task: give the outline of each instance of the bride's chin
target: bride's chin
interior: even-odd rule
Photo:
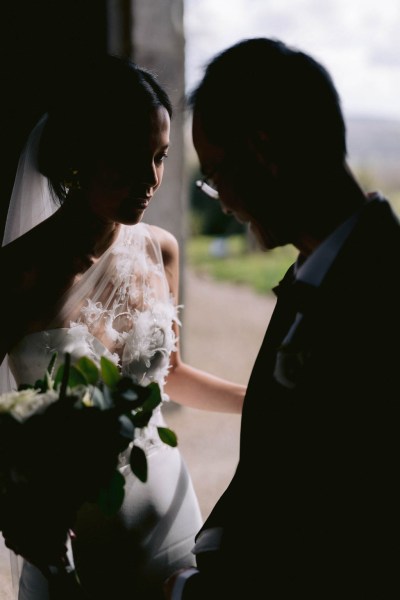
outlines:
[[[134,214],[130,215],[125,215],[118,220],[119,223],[123,225],[133,225],[137,224],[142,221],[144,214],[144,210],[140,211],[138,211]]]

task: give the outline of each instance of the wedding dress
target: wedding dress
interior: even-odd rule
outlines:
[[[121,367],[123,373],[131,375],[138,383],[145,385],[154,381],[160,385],[163,402],[155,411],[147,427],[140,430],[134,441],[146,451],[148,466],[148,481],[142,484],[131,472],[126,452],[120,459],[120,469],[126,479],[124,503],[115,517],[105,516],[93,503],[82,506],[75,527],[76,539],[73,544],[74,561],[83,586],[95,599],[162,598],[162,581],[177,568],[193,566],[194,560],[191,550],[194,544],[194,537],[202,522],[199,506],[188,471],[179,450],[162,443],[158,436],[157,425],[165,425],[162,406],[168,399],[163,388],[168,369],[170,353],[174,350],[176,341],[172,326],[174,321],[178,321],[177,308],[170,296],[159,245],[150,226],[140,223],[132,226],[121,226],[117,238],[104,254],[77,280],[62,300],[60,312],[45,330],[28,334],[13,347],[8,356],[8,365],[17,384],[33,382],[42,377],[52,355],[56,350],[60,361],[70,352],[72,361],[84,355],[98,362],[103,354]],[[20,579],[19,600],[48,600],[47,582],[33,565],[24,562]],[[93,447],[93,462],[97,450]]]
[[[148,225],[138,224],[134,226],[121,226],[117,240],[68,292],[58,319],[61,326],[29,334],[13,348],[8,357],[10,368],[17,383],[31,382],[41,378],[55,350],[61,360],[68,351],[72,360],[85,354],[97,362],[103,354],[120,365],[123,373],[133,376],[136,381],[144,385],[154,381],[162,387],[168,371],[169,357],[175,346],[172,322],[177,319],[177,310],[170,298],[160,251]],[[74,560],[82,583],[95,598],[106,597],[121,598],[150,597],[161,589],[162,581],[176,568],[193,565],[191,550],[195,534],[201,525],[200,513],[193,487],[179,451],[162,443],[158,436],[156,425],[166,425],[159,406],[148,425],[135,440],[147,453],[149,478],[145,484],[137,480],[130,470],[127,454],[121,457],[121,471],[126,479],[124,504],[115,518],[108,518],[90,504],[80,511],[75,529]],[[20,586],[20,600],[42,600],[47,596],[35,592],[42,585],[40,573],[29,564],[22,571]],[[94,292],[77,306],[74,299],[82,294],[76,289],[88,285],[89,280]],[[104,273],[109,273],[109,283]]]

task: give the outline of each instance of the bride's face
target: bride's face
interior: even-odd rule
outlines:
[[[139,223],[154,194],[161,184],[164,170],[164,161],[168,154],[170,131],[170,117],[165,107],[159,107],[152,112],[148,132],[140,144],[132,134],[132,157],[128,165],[122,168],[105,160],[98,160],[94,171],[88,183],[88,195],[90,207],[94,214],[102,220],[130,225]]]

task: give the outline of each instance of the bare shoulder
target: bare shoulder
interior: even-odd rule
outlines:
[[[175,236],[170,232],[158,226],[153,225],[149,225],[150,230],[159,243],[163,256],[163,260],[165,264],[169,264],[174,261],[178,259],[179,253],[179,247],[178,242]]]

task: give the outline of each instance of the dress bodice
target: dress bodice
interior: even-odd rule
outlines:
[[[139,224],[134,226],[122,226],[118,236],[112,245],[90,269],[75,283],[62,300],[59,313],[46,331],[34,332],[24,337],[9,353],[9,364],[17,384],[32,383],[43,376],[53,354],[57,352],[59,361],[63,361],[65,353],[70,353],[72,362],[82,356],[87,356],[98,364],[102,355],[106,356],[120,366],[123,373],[132,376],[136,382],[145,385],[153,381],[159,383],[161,391],[168,371],[170,354],[175,348],[176,338],[171,324],[177,320],[177,309],[170,295],[164,269],[160,247],[149,226]]]

